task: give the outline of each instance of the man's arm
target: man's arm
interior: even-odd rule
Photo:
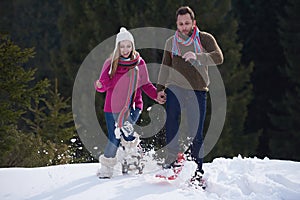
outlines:
[[[196,54],[197,60],[199,60],[201,65],[208,66],[215,65],[219,65],[223,63],[224,57],[223,59],[223,54],[220,48],[215,39],[211,34],[204,32],[202,32],[203,37],[201,42],[204,49],[204,52],[202,52],[198,54]]]
[[[218,65],[223,63],[223,56],[222,52],[215,39],[211,34],[202,31],[201,36],[201,43],[203,47],[203,51],[199,53],[195,53],[191,51],[186,52],[182,57],[186,61],[190,61],[193,65],[198,66],[213,66]]]

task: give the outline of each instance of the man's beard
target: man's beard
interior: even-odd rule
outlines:
[[[184,36],[190,37],[193,33],[193,29],[194,31],[193,26],[187,34],[184,34],[184,32],[179,32]]]

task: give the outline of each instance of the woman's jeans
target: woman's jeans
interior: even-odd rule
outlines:
[[[203,155],[203,130],[206,112],[207,91],[199,91],[184,89],[177,86],[171,85],[166,90],[167,97],[166,108],[167,117],[166,122],[166,136],[167,150],[166,163],[172,163],[176,158],[179,151],[180,153],[180,148],[179,139],[181,142],[186,148],[187,146],[191,147],[191,153],[192,157],[198,165],[198,169],[202,171]],[[185,127],[181,124],[185,121]]]
[[[116,119],[118,118],[119,113],[116,114],[114,113],[105,112],[105,117],[108,133],[108,142],[105,148],[104,152],[104,156],[108,158],[111,158],[116,156],[116,153],[120,143],[120,139],[117,139],[114,132],[115,128]],[[131,108],[130,110],[130,114],[126,120],[130,122],[133,126],[136,123],[141,113],[141,110],[138,108]],[[127,137],[124,136],[126,135],[122,135],[125,140],[130,141],[134,140],[135,138],[134,136],[130,135]]]

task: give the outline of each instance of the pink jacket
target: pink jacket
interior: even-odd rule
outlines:
[[[125,106],[129,88],[129,77],[126,73],[130,70],[125,67],[118,67],[116,72],[113,78],[110,78],[108,73],[110,68],[111,60],[107,59],[104,63],[99,79],[102,85],[102,88],[98,88],[95,83],[95,91],[102,92],[106,92],[106,97],[104,107],[104,112],[119,113],[122,109]],[[134,98],[135,107],[143,109],[142,90],[152,99],[154,100],[157,98],[157,94],[156,87],[150,82],[146,65],[145,61],[141,57],[141,59],[138,65],[139,72],[138,83],[135,99]]]

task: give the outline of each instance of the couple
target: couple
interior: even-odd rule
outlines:
[[[179,148],[179,131],[180,119],[186,118],[189,128],[188,127],[189,136],[193,139],[189,143],[190,156],[198,165],[194,178],[201,178],[204,172],[202,168],[203,158],[203,129],[206,112],[206,102],[209,82],[208,69],[210,65],[217,65],[223,63],[223,57],[222,52],[213,36],[206,32],[200,31],[196,25],[194,13],[191,8],[187,6],[182,6],[176,12],[176,19],[177,31],[166,42],[162,63],[156,88],[149,80],[146,64],[135,49],[134,39],[131,33],[122,27],[116,38],[115,48],[111,56],[104,63],[99,80],[96,80],[95,87],[98,92],[106,92],[106,96],[104,108],[106,123],[108,131],[108,142],[105,148],[104,154],[100,156],[99,160],[101,167],[98,174],[99,178],[111,178],[113,174],[113,169],[117,162],[116,153],[120,143],[124,146],[131,147],[138,145],[139,141],[138,135],[134,131],[133,126],[140,116],[143,106],[142,95],[142,91],[146,93],[150,98],[161,104],[166,103],[166,111],[167,115],[166,124],[166,134],[167,154],[165,160],[164,168],[172,168],[176,159]],[[182,116],[181,109],[182,107],[186,109],[185,116]]]

